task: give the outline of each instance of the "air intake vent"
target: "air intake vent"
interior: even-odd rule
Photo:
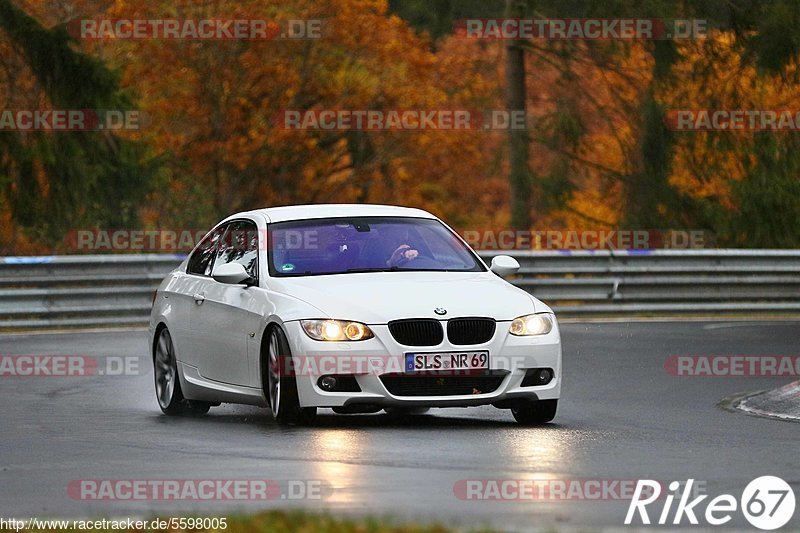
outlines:
[[[451,344],[456,345],[467,345],[482,344],[488,342],[493,337],[496,327],[495,320],[488,318],[470,317],[468,318],[457,318],[449,320],[447,327],[447,335]]]
[[[492,393],[499,387],[505,378],[507,372],[501,373],[488,373],[484,375],[470,376],[457,375],[443,376],[439,375],[427,376],[423,375],[419,376],[399,374],[388,374],[380,376],[381,381],[389,392],[395,396],[442,396],[465,395],[475,395]]]
[[[443,340],[443,332],[440,322],[434,319],[406,319],[389,322],[388,326],[391,333],[394,338],[398,343],[409,346],[434,346],[440,344]]]

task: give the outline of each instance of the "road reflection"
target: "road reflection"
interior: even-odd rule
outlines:
[[[333,489],[325,503],[338,508],[351,508],[385,490],[388,495],[394,490],[390,475],[385,479],[375,479],[376,468],[401,468],[403,471],[392,470],[392,476],[405,477],[417,468],[434,467],[424,478],[451,491],[453,480],[484,477],[483,464],[495,465],[491,476],[498,477],[496,465],[502,465],[503,476],[518,479],[553,480],[561,479],[580,461],[579,452],[584,441],[598,438],[593,432],[553,424],[539,428],[521,427],[513,421],[440,416],[447,411],[434,411],[438,416],[424,416],[401,424],[382,415],[350,416],[322,416],[315,427],[305,429],[315,459],[312,463],[312,477],[326,481]],[[430,433],[448,432],[451,438],[443,443]],[[428,446],[433,441],[440,443],[433,449]],[[373,478],[366,484],[364,476]],[[462,445],[473,451],[466,453]],[[404,452],[398,455],[398,448]]]
[[[525,471],[534,471],[544,479],[549,476],[543,472],[563,470],[564,466],[573,462],[573,456],[576,434],[574,430],[555,427],[546,427],[542,428],[515,428],[500,432],[497,437],[499,446],[497,450],[508,459],[508,464]]]
[[[362,466],[357,464],[358,458],[364,456],[365,441],[367,437],[363,431],[343,429],[322,429],[311,434],[311,447],[321,460],[313,462],[314,478],[328,483],[332,489],[325,499],[328,505],[348,505],[353,504],[363,497],[357,493]]]

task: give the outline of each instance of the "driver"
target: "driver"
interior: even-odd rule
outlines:
[[[404,231],[398,228],[390,231],[387,236],[388,242],[401,243],[394,250],[386,262],[387,267],[398,267],[406,263],[415,259],[419,256],[419,251],[407,243],[412,239],[409,239],[408,231]]]
[[[392,267],[396,267],[415,259],[419,254],[418,250],[411,248],[411,246],[407,244],[402,244],[394,250],[394,251],[387,262],[387,266]]]

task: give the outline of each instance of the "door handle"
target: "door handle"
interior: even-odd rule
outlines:
[[[195,300],[195,303],[199,305],[203,303],[205,299],[204,295],[200,293],[197,293],[193,295],[193,299]]]

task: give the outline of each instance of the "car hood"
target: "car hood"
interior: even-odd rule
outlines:
[[[512,320],[516,317],[535,312],[550,311],[546,306],[527,293],[489,272],[475,273],[429,272],[376,272],[282,278],[270,279],[270,288],[297,298],[322,311],[325,316],[310,316],[306,318],[334,318],[360,321],[369,324],[383,324],[395,319],[428,317],[443,319],[462,316],[486,316],[501,320]],[[438,315],[433,311],[437,308],[445,308],[446,315]],[[316,312],[310,308],[309,313]]]

